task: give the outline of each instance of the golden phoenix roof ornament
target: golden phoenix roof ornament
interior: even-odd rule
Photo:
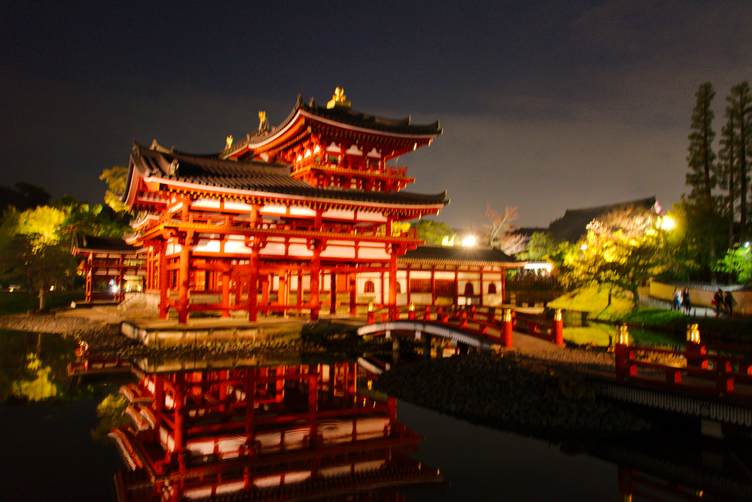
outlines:
[[[347,101],[344,93],[344,89],[336,86],[335,92],[331,100],[327,104],[327,109],[331,109],[337,107],[351,108],[351,102]]]

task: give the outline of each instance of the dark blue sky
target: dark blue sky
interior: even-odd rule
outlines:
[[[568,208],[586,207],[656,195],[664,207],[670,207],[685,191],[687,137],[696,88],[709,79],[717,89],[715,130],[720,132],[725,96],[732,85],[752,77],[752,1],[631,1],[353,2],[119,2],[9,2],[0,3],[1,185],[25,181],[43,186],[56,197],[66,193],[93,203],[101,201],[106,186],[97,178],[103,169],[127,163],[132,139],[148,144],[154,139],[187,152],[204,153],[220,151],[229,133],[238,139],[258,126],[257,111],[265,109],[272,125],[282,122],[292,108],[298,94],[324,104],[341,85],[356,110],[391,117],[412,115],[414,123],[440,120],[445,133],[430,146],[398,160],[418,180],[409,190],[430,193],[448,190],[452,203],[437,218],[457,227],[470,227],[481,221],[487,203],[502,211],[505,206],[519,206],[519,224],[545,226]]]

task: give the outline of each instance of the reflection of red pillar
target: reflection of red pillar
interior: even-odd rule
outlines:
[[[315,366],[309,364],[309,381],[308,379],[309,387],[308,412],[309,418],[309,443],[313,443],[315,439],[317,431],[318,392],[318,373]]]
[[[183,414],[184,402],[183,379],[182,374],[176,374],[176,381],[173,387],[174,409],[174,419],[173,423],[174,427],[173,433],[174,445],[174,451],[181,458],[185,448],[184,439],[184,431]]]
[[[634,479],[635,471],[626,467],[620,466],[618,468],[618,486],[619,502],[631,502],[634,488]]]

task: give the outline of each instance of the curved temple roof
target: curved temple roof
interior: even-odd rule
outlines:
[[[299,95],[295,106],[288,116],[280,125],[264,131],[257,130],[231,146],[221,153],[221,157],[226,158],[233,156],[236,152],[248,148],[252,149],[279,134],[302,112],[302,113],[345,126],[373,132],[406,137],[420,137],[432,139],[443,133],[439,121],[429,124],[411,124],[410,116],[399,119],[378,117],[338,106],[331,108],[319,106],[312,98],[309,104],[305,104]]]
[[[144,179],[160,179],[163,183],[183,186],[190,185],[196,190],[202,187],[232,190],[241,197],[243,191],[296,196],[311,198],[408,205],[445,205],[449,203],[444,192],[437,194],[420,194],[402,191],[385,193],[374,191],[364,191],[334,187],[318,188],[290,176],[290,167],[284,165],[262,162],[225,160],[210,156],[190,155],[158,148],[151,149],[134,142],[125,194],[122,201],[128,204],[134,195],[135,172]]]

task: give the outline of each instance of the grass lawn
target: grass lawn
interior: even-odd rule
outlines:
[[[0,315],[23,313],[32,310],[37,310],[39,305],[39,299],[37,295],[21,291],[8,292],[4,291],[0,293]],[[63,292],[52,292],[47,296],[46,301],[47,308],[57,308],[67,306],[73,301],[82,301],[85,296],[84,291],[65,291]]]
[[[641,342],[672,344],[684,342],[684,334],[688,324],[698,324],[701,335],[705,332],[708,336],[718,337],[730,342],[739,340],[752,341],[752,319],[743,318],[737,319],[706,317],[693,317],[671,310],[656,308],[645,308],[633,309],[631,297],[616,292],[612,294],[611,305],[608,304],[609,289],[595,286],[576,290],[554,300],[548,307],[577,312],[588,312],[591,319],[615,322],[626,322],[631,326],[629,331],[633,340]],[[616,327],[608,324],[598,325],[594,323],[589,327],[570,327],[565,324],[564,339],[579,344],[607,345],[609,333],[614,336]],[[671,331],[678,334],[666,334],[650,330],[650,328]]]

